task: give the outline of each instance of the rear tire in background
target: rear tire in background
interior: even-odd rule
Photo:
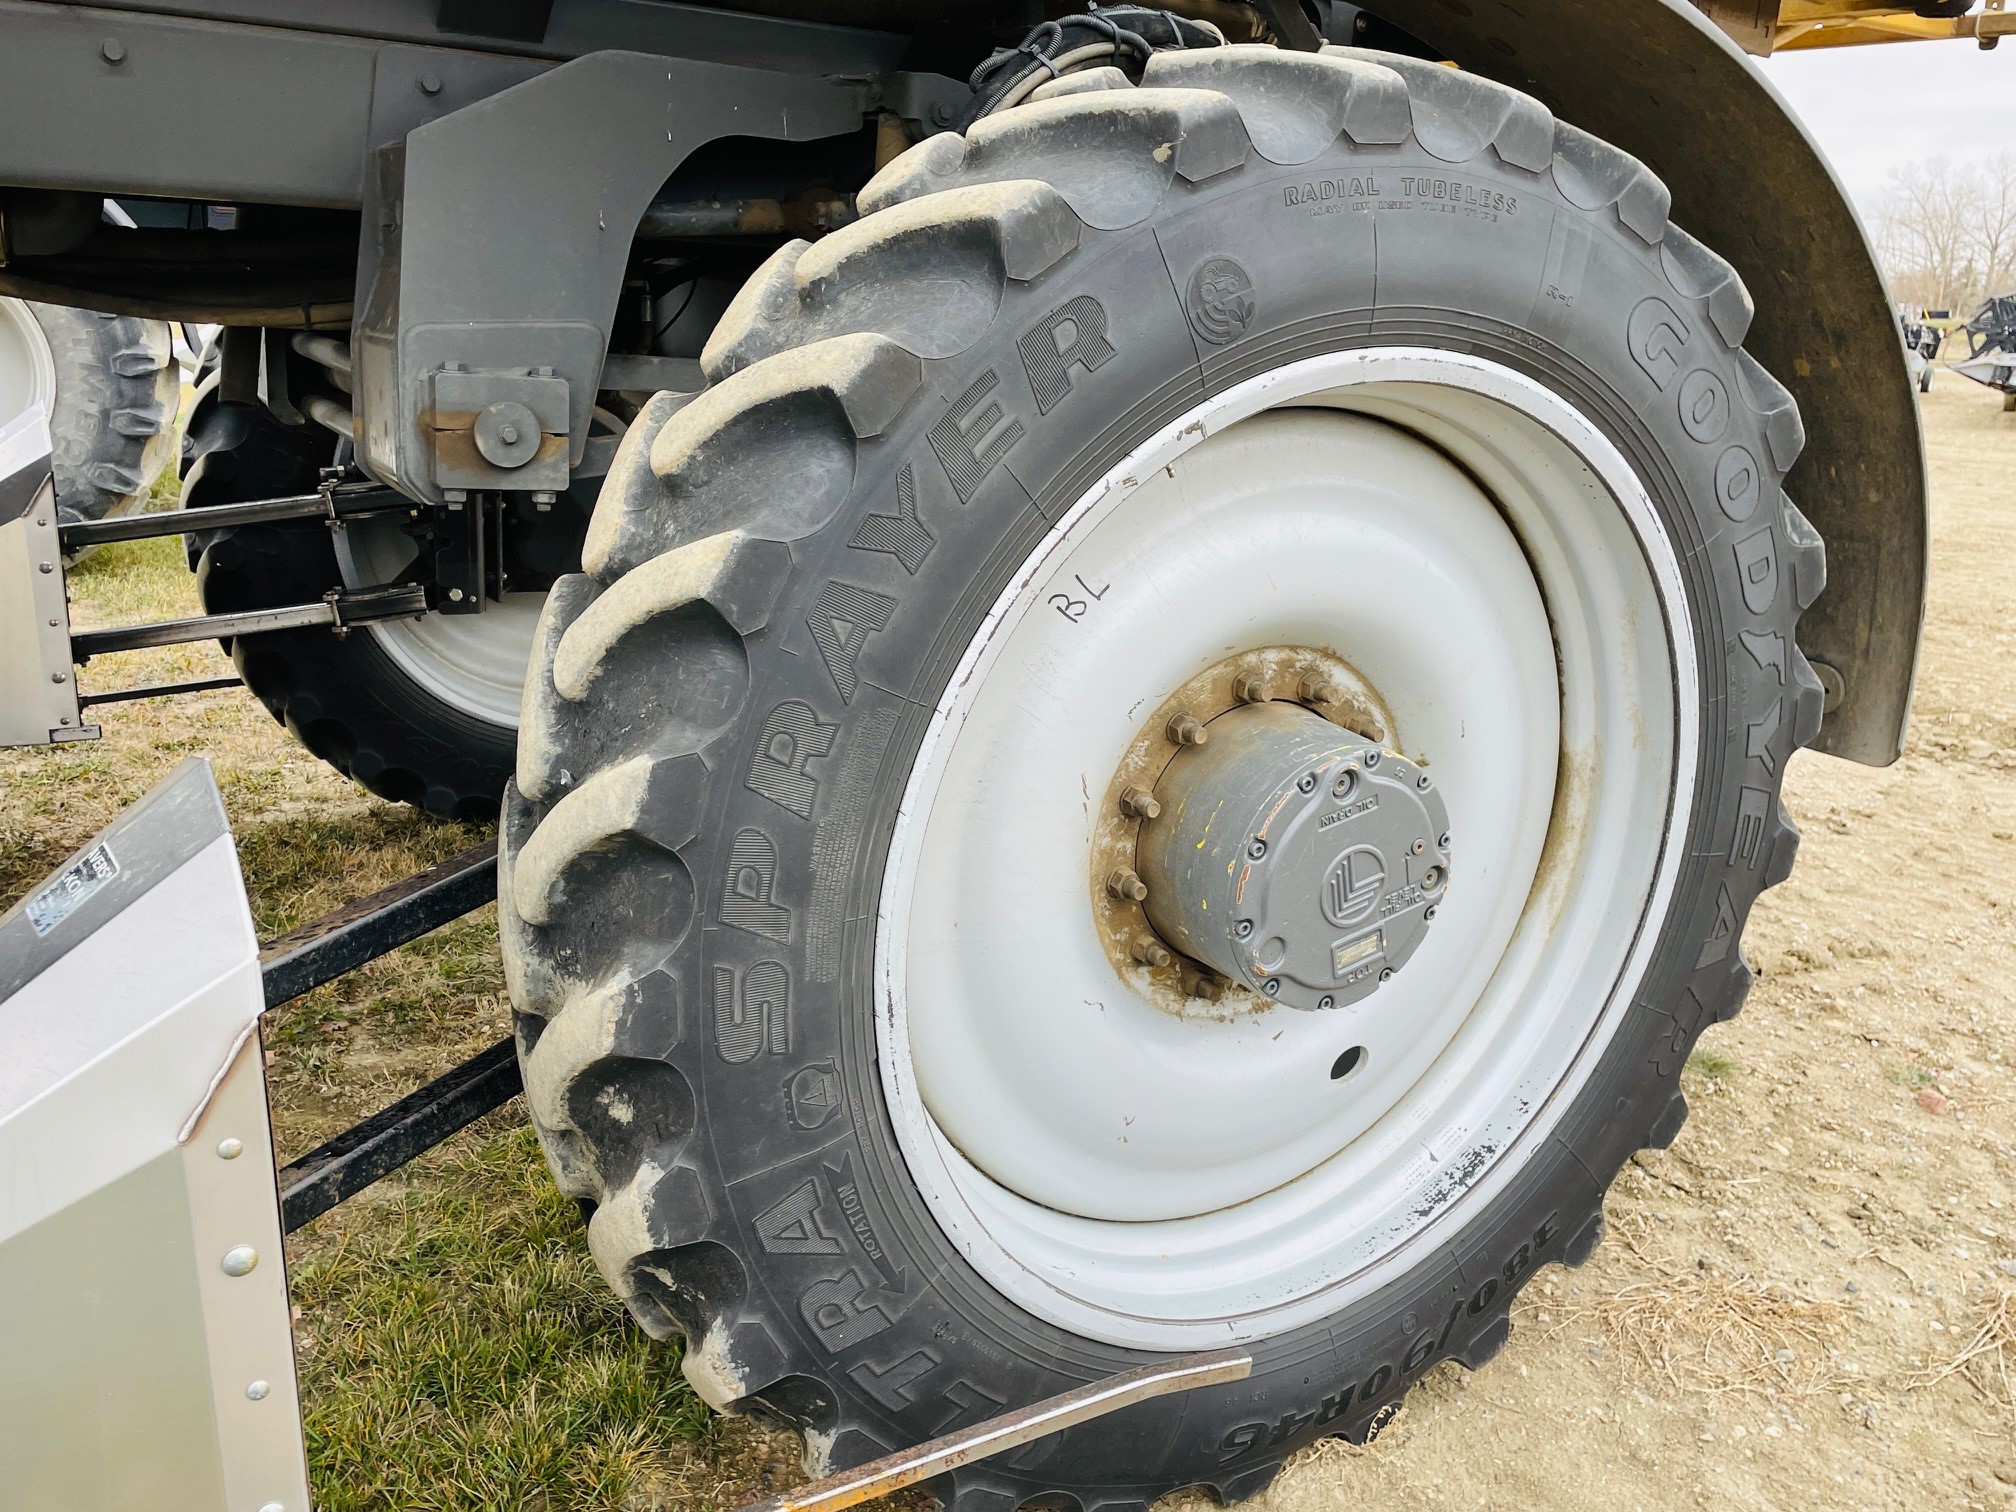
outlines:
[[[0,424],[12,419],[31,403],[40,403],[49,417],[59,519],[69,524],[127,513],[144,500],[174,453],[174,425],[181,395],[169,328],[165,323],[0,297]]]
[[[415,676],[387,648],[384,631],[367,625],[340,637],[325,628],[283,631],[238,638],[228,646],[242,680],[309,751],[378,795],[454,819],[493,817],[511,765],[515,740],[515,676],[509,668],[493,676],[481,699],[460,698]],[[262,406],[222,402],[214,375],[199,390],[183,443],[184,508],[313,493],[334,453],[336,437],[316,425],[286,426]],[[197,577],[206,612],[219,613],[314,602],[346,581],[331,529],[317,520],[251,525],[191,535]],[[496,627],[493,615],[466,617],[476,633]]]
[[[1249,1342],[1251,1379],[1141,1406],[945,1478],[935,1489],[960,1506],[1008,1509],[1041,1494],[1128,1509],[1192,1483],[1240,1499],[1320,1436],[1368,1437],[1437,1361],[1479,1366],[1503,1343],[1514,1293],[1546,1263],[1580,1263],[1600,1237],[1603,1192],[1634,1150],[1670,1143],[1686,1113],[1678,1073],[1701,1029],[1736,1012],[1751,980],[1737,945],[1752,900],[1789,871],[1798,837],[1776,796],[1786,759],[1818,732],[1823,696],[1792,635],[1824,579],[1822,545],[1780,487],[1804,440],[1793,399],[1740,348],[1753,307],[1731,268],[1667,221],[1668,194],[1645,168],[1501,86],[1409,58],[1242,47],[1156,55],[1142,84],[1028,104],[913,148],[863,191],[861,222],[778,253],[737,297],[703,358],[714,388],[640,413],[609,477],[577,575],[557,582],[540,629],[503,833],[499,918],[531,1113],[561,1189],[593,1207],[588,1239],[601,1270],[648,1332],[686,1338],[685,1373],[708,1402],[800,1428],[812,1472],[852,1464],[1175,1351]],[[1226,766],[1356,841],[1286,909],[1336,980],[1302,992],[1268,928],[1179,941],[1113,856],[1146,856],[1179,763],[1264,747],[1253,704],[1322,751],[1320,771]],[[1362,825],[1433,790],[1449,819],[1399,851]],[[1289,864],[1264,825],[1227,866]]]

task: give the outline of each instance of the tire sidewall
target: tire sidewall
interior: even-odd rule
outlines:
[[[1058,515],[1135,446],[1207,395],[1294,360],[1352,347],[1410,345],[1469,352],[1522,372],[1563,395],[1606,434],[1639,474],[1679,555],[1701,681],[1701,751],[1684,860],[1651,968],[1583,1091],[1504,1188],[1392,1285],[1319,1323],[1260,1342],[1249,1381],[1129,1410],[1004,1462],[1095,1499],[1098,1486],[1228,1484],[1323,1434],[1363,1435],[1411,1381],[1445,1357],[1480,1364],[1502,1341],[1511,1294],[1543,1264],[1584,1256],[1597,1235],[1603,1189],[1623,1159],[1678,1127],[1677,1073],[1700,1028],[1734,1010],[1747,983],[1734,932],[1768,872],[1777,780],[1794,742],[1794,675],[1736,652],[1741,630],[1789,640],[1799,604],[1769,441],[1746,396],[1737,354],[1652,248],[1614,217],[1567,205],[1550,179],[1482,158],[1456,167],[1401,148],[1337,148],[1298,168],[1254,163],[1207,185],[1173,187],[1160,216],[1132,230],[1097,234],[1033,285],[1009,284],[990,334],[965,353],[925,364],[925,391],[881,436],[861,443],[849,502],[816,536],[794,543],[794,584],[750,650],[751,699],[738,726],[709,752],[718,776],[692,864],[700,913],[694,941],[674,958],[689,1011],[686,1057],[719,1183],[709,1195],[755,1269],[776,1346],[852,1398],[836,1463],[921,1439],[1150,1357],[1074,1336],[1016,1308],[971,1269],[931,1218],[898,1150],[877,1067],[874,1010],[875,913],[889,837],[930,713],[987,611]],[[1066,368],[1067,393],[1040,395],[1022,344],[1081,298],[1096,300],[1111,357]],[[868,515],[894,516],[906,496],[932,541],[920,557],[851,546]],[[1737,446],[1762,467],[1760,497],[1721,507],[1717,469]],[[766,1216],[812,1201],[817,1243],[779,1246]]]

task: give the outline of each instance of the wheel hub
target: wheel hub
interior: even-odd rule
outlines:
[[[1269,701],[1184,727],[1191,736],[1154,789],[1156,814],[1142,822],[1138,853],[1146,916],[1168,945],[1267,998],[1310,1011],[1347,1007],[1370,995],[1414,954],[1426,933],[1449,877],[1449,820],[1441,798],[1420,766],[1293,703]]]

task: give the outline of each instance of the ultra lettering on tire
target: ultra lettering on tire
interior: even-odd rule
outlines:
[[[1792,638],[1797,615],[1821,591],[1822,551],[1781,488],[1803,435],[1791,397],[1742,351],[1750,298],[1722,261],[1668,223],[1666,190],[1639,163],[1552,118],[1533,100],[1475,78],[1399,56],[1257,48],[1157,55],[1140,87],[1063,94],[927,141],[889,166],[863,194],[861,222],[814,244],[782,248],[741,293],[704,357],[713,387],[684,405],[659,399],[632,425],[596,512],[583,563],[552,591],[527,692],[514,788],[506,794],[500,913],[530,1105],[559,1185],[593,1208],[588,1239],[599,1266],[642,1324],[686,1341],[685,1373],[715,1406],[759,1413],[802,1430],[814,1469],[862,1460],[1129,1367],[1162,1350],[1196,1347],[1210,1321],[1172,1284],[1167,1306],[1124,1317],[1094,1284],[1018,1276],[955,1154],[1011,1164],[956,1108],[919,1112],[900,1032],[902,981],[881,973],[906,946],[893,855],[930,854],[933,818],[904,809],[939,763],[1039,769],[1069,729],[1031,731],[982,757],[959,740],[1037,614],[1057,646],[1095,647],[1129,616],[1174,638],[1210,604],[1175,600],[1143,622],[1139,580],[1067,575],[1049,581],[1034,555],[1080,549],[1071,533],[1117,498],[1184,506],[1181,479],[1279,454],[1363,454],[1367,472],[1421,482],[1451,519],[1480,500],[1496,465],[1479,416],[1528,408],[1540,433],[1571,435],[1638,514],[1630,529],[1661,542],[1689,696],[1660,717],[1689,736],[1670,755],[1685,832],[1655,840],[1655,915],[1542,1137],[1519,1132],[1425,1151],[1408,1173],[1440,1194],[1418,1231],[1364,1240],[1378,1268],[1311,1253],[1323,1285],[1284,1282],[1218,1331],[1252,1340],[1249,1381],[1141,1407],[957,1474],[937,1489],[948,1501],[1002,1509],[1061,1492],[1085,1507],[1138,1506],[1167,1490],[1205,1483],[1228,1499],[1265,1486],[1287,1454],[1326,1434],[1364,1439],[1434,1364],[1479,1366],[1501,1345],[1516,1290],[1542,1265],[1580,1262],[1597,1241],[1607,1181],[1634,1150],[1674,1138],[1684,1114],[1679,1069],[1697,1034],[1737,1010],[1750,980],[1737,947],[1758,891],[1783,879],[1798,843],[1776,797],[1786,759],[1817,732],[1822,693]],[[1461,813],[1450,836],[1446,914],[1382,994],[1436,968],[1420,964],[1489,896]],[[1053,989],[1066,965],[1041,951],[990,959],[973,990],[1004,979],[1030,1004],[1031,1037],[1068,1021]],[[1601,661],[1555,578],[1534,589],[1567,668]],[[1573,557],[1579,547],[1447,540],[1480,574]],[[1246,1003],[1293,1037],[1343,1033],[1380,995],[1328,1014]],[[1309,1084],[1351,1091],[1381,1074],[1347,1054],[1308,1069]],[[1533,889],[1577,919],[1574,871],[1540,865]],[[1122,962],[1101,999],[1117,1003],[1175,968]],[[1460,752],[1430,751],[1424,770],[1462,806]],[[1321,372],[1330,411],[1268,407]],[[1147,719],[1182,680],[1143,688],[1115,719]],[[1267,665],[1303,668],[1353,649],[1288,647]],[[1086,814],[1104,804],[1104,770],[1066,796]],[[1091,884],[1035,906],[1087,918]],[[1398,422],[1446,385],[1448,419]],[[1574,699],[1561,703],[1564,752],[1577,750]],[[1630,773],[1624,749],[1600,754],[1604,772]]]

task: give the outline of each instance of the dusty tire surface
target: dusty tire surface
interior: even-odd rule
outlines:
[[[49,416],[59,516],[66,523],[100,519],[128,512],[146,498],[157,478],[174,457],[174,426],[180,398],[179,371],[173,357],[170,331],[167,324],[61,306],[17,301],[43,334],[54,369],[55,403]]]
[[[447,705],[407,675],[364,630],[339,638],[325,629],[305,629],[238,638],[229,648],[242,680],[309,751],[379,796],[460,820],[493,816],[513,760],[516,733]],[[313,493],[333,452],[334,436],[316,426],[286,427],[261,406],[221,403],[213,376],[199,392],[183,444],[184,508]],[[328,526],[316,521],[261,524],[204,532],[189,538],[205,610],[218,613],[312,602],[342,581]]]
[[[1632,1152],[1671,1143],[1686,1113],[1677,1076],[1700,1030],[1737,1012],[1751,979],[1737,944],[1751,901],[1790,870],[1798,834],[1776,801],[1786,757],[1818,731],[1822,690],[1791,637],[1824,580],[1822,545],[1781,489],[1804,438],[1791,396],[1740,349],[1753,307],[1730,267],[1667,221],[1668,194],[1646,169],[1511,91],[1409,58],[1238,48],[1158,56],[1142,86],[1050,99],[919,145],[870,184],[855,227],[778,252],[732,306],[704,359],[714,387],[681,407],[662,397],[633,424],[600,501],[580,573],[553,589],[535,652],[514,786],[505,799],[500,920],[531,1110],[561,1188],[588,1204],[596,1261],[647,1331],[687,1339],[686,1373],[709,1402],[798,1426],[813,1470],[852,1463],[1143,1362],[1146,1354],[1085,1338],[1029,1314],[984,1281],[932,1218],[896,1144],[875,1055],[876,906],[893,821],[929,715],[985,615],[1054,519],[1134,447],[1208,395],[1306,356],[1388,344],[1485,355],[1565,396],[1627,457],[1680,549],[1702,693],[1692,829],[1650,970],[1594,1074],[1508,1182],[1389,1286],[1321,1320],[1257,1340],[1250,1380],[1138,1407],[948,1478],[935,1489],[958,1506],[1010,1508],[1044,1492],[1120,1508],[1196,1483],[1234,1500],[1265,1487],[1285,1457],[1321,1436],[1368,1437],[1419,1375],[1446,1358],[1479,1367],[1505,1339],[1512,1295],[1543,1264],[1581,1261],[1600,1238],[1603,1191]]]

